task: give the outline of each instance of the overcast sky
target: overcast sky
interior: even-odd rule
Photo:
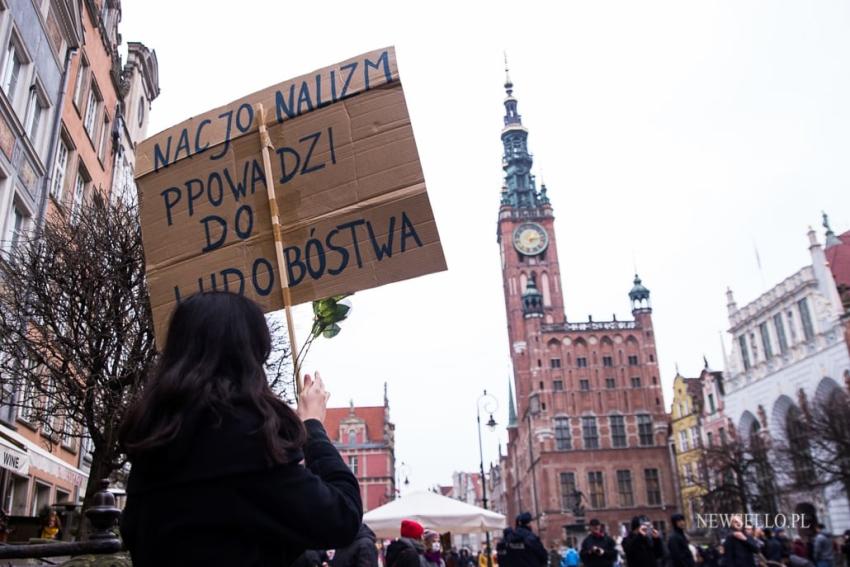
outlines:
[[[685,376],[698,375],[705,354],[714,369],[723,367],[719,335],[727,329],[725,288],[731,285],[741,306],[809,262],[806,231],[812,224],[823,241],[820,210],[827,210],[837,233],[850,228],[850,4],[844,1],[590,2],[433,2],[415,4],[400,2],[240,2],[222,7],[210,2],[124,0],[121,33],[125,41],[140,41],[157,51],[162,93],[153,103],[149,134],[264,87],[379,47],[395,45],[418,148],[449,268],[446,272],[359,293],[353,299],[355,311],[337,338],[314,347],[306,366],[322,370],[334,405],[379,405],[387,381],[392,418],[396,425],[397,459],[409,464],[411,489],[450,483],[452,470],[477,470],[476,400],[485,387],[499,398],[499,426],[505,425],[510,367],[496,229],[501,183],[501,141],[505,49],[538,178],[545,181],[554,207],[567,314],[570,320],[630,318],[628,296],[635,265],[652,295],[659,358],[668,406],[676,362]],[[498,434],[484,433],[485,461],[495,458],[498,441],[507,437],[502,426]],[[310,312],[298,309],[299,327],[309,327]]]

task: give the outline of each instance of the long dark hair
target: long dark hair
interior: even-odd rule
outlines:
[[[261,309],[250,299],[228,292],[204,292],[193,295],[180,303],[171,318],[165,347],[158,365],[139,399],[130,408],[121,428],[120,437],[123,448],[132,459],[145,452],[168,444],[179,435],[186,421],[208,410],[219,420],[238,403],[254,410],[263,421],[259,429],[265,439],[268,456],[275,463],[287,462],[287,451],[302,447],[306,439],[304,426],[295,412],[272,392],[267,382],[264,365],[271,352],[271,336]]]

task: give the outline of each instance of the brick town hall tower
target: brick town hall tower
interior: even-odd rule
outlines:
[[[510,522],[521,511],[529,511],[546,547],[583,538],[585,522],[596,516],[615,534],[636,515],[645,514],[666,531],[676,500],[666,439],[668,423],[660,382],[650,304],[650,292],[636,275],[630,295],[634,320],[567,322],[564,309],[564,293],[558,259],[553,210],[545,185],[537,190],[527,143],[528,131],[521,122],[510,78],[506,81],[504,128],[501,135],[505,176],[498,219],[498,230],[516,404],[511,399],[508,450],[502,463]]]

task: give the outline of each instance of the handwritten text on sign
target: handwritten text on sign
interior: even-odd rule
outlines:
[[[267,182],[274,185],[283,227],[284,259],[294,304],[360,290],[441,270],[446,267],[415,144],[393,49],[389,47],[269,88],[189,120],[146,140],[138,147],[137,172],[148,277],[158,338],[175,303],[197,291],[215,289],[247,294],[269,311],[283,307],[266,191]],[[267,124],[274,149],[271,156],[273,180],[265,177],[254,108],[259,102],[272,109]]]

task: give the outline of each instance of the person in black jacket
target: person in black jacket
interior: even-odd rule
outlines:
[[[776,536],[772,529],[768,528],[763,529],[764,539],[764,546],[762,552],[764,556],[768,561],[781,562],[783,558],[783,549],[782,544]]]
[[[598,519],[594,518],[589,521],[590,534],[582,541],[580,551],[580,557],[585,567],[611,567],[617,559],[616,545],[613,539],[605,533],[604,527]]]
[[[348,546],[358,533],[363,516],[358,482],[329,439],[322,425],[328,396],[320,376],[305,376],[297,413],[271,392],[263,367],[271,352],[271,338],[262,310],[251,300],[225,291],[195,294],[179,304],[173,314],[159,364],[122,424],[120,440],[132,464],[127,486],[127,499],[120,530],[135,567],[239,565],[245,567],[291,564],[306,549],[332,549]]]
[[[671,522],[673,529],[668,539],[668,549],[671,567],[694,567],[695,563],[694,557],[689,546],[689,539],[685,532],[686,522],[685,517],[681,514],[674,514],[671,518]]]
[[[657,567],[657,562],[664,554],[663,544],[660,534],[653,527],[648,518],[639,516],[634,516],[631,521],[631,532],[621,541],[626,560],[627,567]]]
[[[377,567],[378,563],[378,558],[375,533],[367,526],[362,524],[356,538],[349,546],[336,550],[332,561],[329,562],[330,567]]]
[[[755,540],[744,532],[742,519],[738,516],[733,516],[731,523],[732,530],[724,541],[725,567],[753,567],[755,564],[755,555],[758,553],[759,547]]]
[[[427,563],[424,556],[425,550],[422,539],[424,532],[424,527],[416,521],[406,519],[401,521],[400,533],[401,537],[393,541],[388,547],[386,553],[386,567],[427,567]]]
[[[527,512],[523,512],[517,516],[514,529],[508,528],[504,530],[503,535],[504,552],[505,560],[510,567],[543,567],[547,564],[548,556],[542,543],[537,535],[530,529],[531,515]],[[501,561],[498,566],[503,567]]]

